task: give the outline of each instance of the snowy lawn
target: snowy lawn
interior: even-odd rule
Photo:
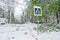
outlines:
[[[60,40],[60,32],[47,32],[41,33],[41,31],[39,35],[36,33],[38,32],[32,29],[38,25],[34,24],[5,24],[7,25],[2,25],[4,26],[0,25],[0,40]]]

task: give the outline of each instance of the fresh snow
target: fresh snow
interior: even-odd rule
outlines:
[[[60,40],[60,32],[47,32],[41,33],[41,31],[39,35],[38,36],[37,31],[33,30],[34,27],[37,27],[37,24],[31,23],[27,23],[29,24],[12,24],[0,25],[0,40]]]

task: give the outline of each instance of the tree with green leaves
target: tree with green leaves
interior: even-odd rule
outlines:
[[[42,8],[42,14],[44,15],[40,16],[37,17],[39,17],[39,21],[43,22],[41,21],[43,20],[47,22],[47,19],[50,18],[48,17],[52,15],[52,14],[56,16],[56,13],[57,11],[60,7],[60,0],[30,0],[30,4],[28,6],[26,10],[27,13],[32,16],[32,21],[34,17],[34,19],[36,19],[38,18],[34,16],[33,13],[34,13],[33,8],[34,5],[39,6],[43,7]]]

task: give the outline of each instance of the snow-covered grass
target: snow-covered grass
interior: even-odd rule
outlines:
[[[12,24],[0,25],[0,40],[60,40],[60,32],[45,32],[43,33],[39,32],[39,36],[36,30],[33,30],[34,27],[37,27],[37,24],[31,23],[27,23],[29,24]]]
[[[38,27],[36,28],[36,27],[34,28],[35,30],[39,30],[40,32],[59,32],[60,31],[60,27],[59,26],[57,26],[58,24],[55,23],[52,23],[51,24],[49,23],[48,25],[47,23],[43,23],[43,24],[41,24],[40,26],[38,25]],[[59,25],[60,25],[60,24]]]

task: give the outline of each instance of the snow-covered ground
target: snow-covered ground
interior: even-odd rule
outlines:
[[[45,33],[47,32],[44,33],[40,33],[38,36],[37,31],[33,30],[34,27],[37,27],[37,24],[31,23],[27,23],[29,24],[12,24],[0,25],[0,40],[60,40],[60,32],[49,32]]]

